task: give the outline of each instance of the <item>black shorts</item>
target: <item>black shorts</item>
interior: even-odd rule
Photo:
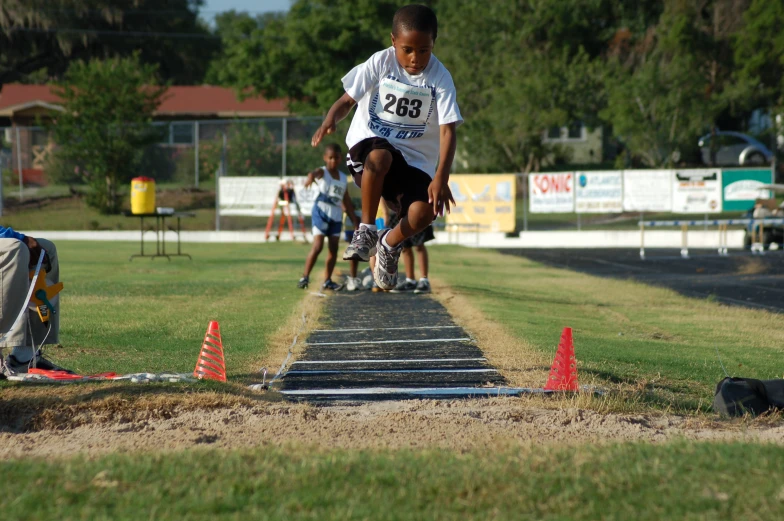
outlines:
[[[430,176],[421,170],[408,165],[401,152],[384,138],[367,138],[354,145],[349,151],[347,159],[347,164],[353,176],[356,186],[361,187],[361,179],[365,161],[370,152],[377,149],[389,150],[393,158],[389,172],[385,175],[382,195],[392,209],[401,215],[407,215],[408,209],[411,204],[418,201],[428,202],[428,188],[432,180]]]
[[[429,225],[423,230],[404,240],[402,244],[404,248],[410,248],[416,246],[422,246],[426,243],[435,239],[434,233],[432,225]],[[391,211],[390,216],[390,222],[385,225],[389,228],[394,228],[400,220],[397,214]]]

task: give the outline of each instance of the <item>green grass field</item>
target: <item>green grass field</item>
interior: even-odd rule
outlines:
[[[446,280],[457,292],[467,295],[486,315],[501,323],[516,336],[527,340],[542,352],[553,353],[563,327],[573,327],[577,357],[582,375],[606,383],[621,383],[650,389],[649,399],[660,406],[682,411],[709,408],[716,382],[724,376],[717,355],[718,351],[724,364],[733,375],[765,379],[782,377],[784,369],[778,362],[784,354],[784,325],[778,316],[768,312],[723,306],[711,301],[686,298],[671,290],[652,287],[630,281],[600,279],[573,272],[546,267],[520,257],[504,256],[495,252],[447,247],[434,254],[433,274]]]
[[[119,520],[144,519],[178,520],[293,519],[348,520],[468,519],[607,520],[775,520],[784,516],[783,449],[772,445],[678,443],[663,445],[637,444],[577,447],[550,447],[532,446],[520,449],[459,454],[442,451],[340,451],[318,452],[272,449],[233,452],[197,451],[172,455],[115,455],[94,460],[77,459],[57,462],[0,462],[0,471],[16,494],[0,498],[5,519]]]
[[[2,519],[604,519],[781,519],[784,514],[784,448],[756,443],[679,441],[661,444],[637,443],[601,445],[521,445],[454,452],[432,449],[327,450],[293,445],[274,448],[261,445],[251,450],[190,450],[173,453],[124,454],[44,460],[36,458],[0,462],[0,474],[14,491],[0,496]],[[613,388],[638,389],[647,399],[628,408],[669,410],[708,418],[712,387],[723,376],[714,352],[717,347],[729,371],[759,378],[781,377],[784,324],[769,312],[731,308],[627,281],[607,280],[545,267],[517,257],[455,247],[432,247],[432,274],[472,301],[483,314],[551,358],[563,326],[573,326],[581,380]],[[58,243],[63,283],[61,339],[64,348],[50,350],[53,360],[83,372],[192,371],[209,320],[220,321],[230,380],[239,381],[258,368],[252,364],[264,355],[269,338],[289,319],[305,293],[295,287],[308,246],[297,244],[243,245],[185,245],[195,260],[127,260],[137,244],[64,242]],[[219,385],[202,383],[156,387],[172,394],[221,389]],[[17,383],[0,383],[0,402],[5,392],[24,393]],[[79,404],[95,398],[88,393]]]

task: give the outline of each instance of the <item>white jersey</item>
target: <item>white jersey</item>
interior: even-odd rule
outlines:
[[[365,62],[353,68],[342,80],[346,93],[358,103],[346,140],[349,149],[362,140],[375,137],[384,138],[400,151],[410,166],[420,169],[433,178],[439,157],[440,139],[439,125],[463,122],[456,100],[456,92],[452,78],[449,72],[433,54],[423,73],[412,76],[397,62],[394,47],[390,47],[373,55]]]
[[[313,179],[319,194],[314,204],[323,212],[330,221],[342,222],[342,207],[342,203],[344,195],[347,189],[347,175],[339,171],[339,179],[334,179],[328,171],[327,166],[322,166],[323,174],[321,178]]]

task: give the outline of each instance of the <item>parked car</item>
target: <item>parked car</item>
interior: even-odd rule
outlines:
[[[729,166],[758,166],[768,164],[773,160],[773,153],[763,144],[752,137],[742,133],[730,131],[718,131],[715,137],[718,141],[718,146],[716,150],[716,165]],[[699,139],[698,146],[700,147],[703,163],[711,166],[711,152],[710,141],[713,137],[709,134]]]

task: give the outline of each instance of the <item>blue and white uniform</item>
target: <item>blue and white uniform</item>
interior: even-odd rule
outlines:
[[[313,205],[312,214],[312,235],[339,236],[342,228],[342,219],[343,215],[342,202],[347,189],[347,175],[339,170],[339,179],[334,179],[325,166],[321,167],[324,173],[320,179],[314,179],[314,183],[319,193]]]

